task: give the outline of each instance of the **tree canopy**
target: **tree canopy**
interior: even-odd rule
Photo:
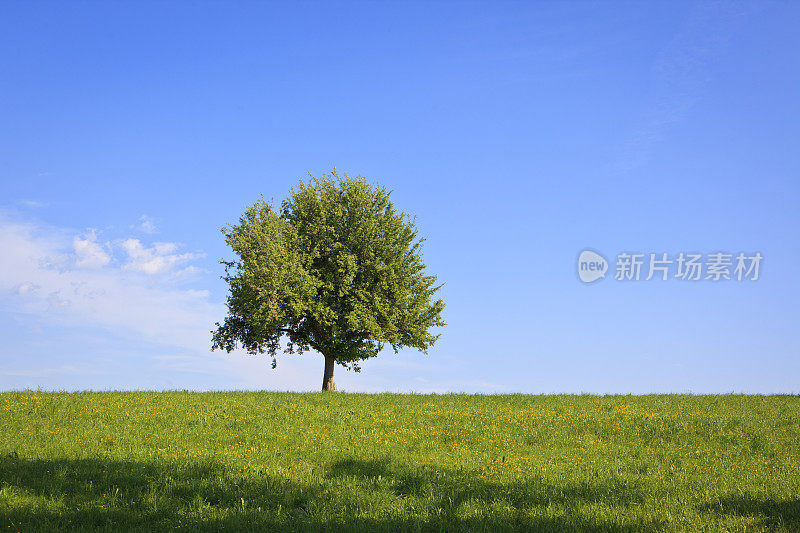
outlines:
[[[300,182],[278,208],[262,199],[248,207],[236,225],[228,225],[221,231],[237,258],[221,262],[225,267],[224,280],[229,284],[228,315],[213,333],[213,348],[231,352],[240,346],[250,354],[269,354],[276,366],[276,355],[281,352],[295,353],[313,349],[326,357],[323,390],[331,390],[334,363],[359,372],[359,362],[375,356],[388,344],[397,352],[400,348],[411,347],[426,352],[439,337],[431,328],[445,325],[441,316],[445,303],[433,296],[440,287],[436,276],[427,274],[421,253],[423,240],[418,234],[414,218],[395,208],[386,189],[378,185],[372,186],[362,177],[341,176],[335,170],[330,174]]]

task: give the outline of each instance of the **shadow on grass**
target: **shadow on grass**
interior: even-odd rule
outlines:
[[[254,472],[245,476],[215,463],[183,465],[113,460],[101,457],[85,459],[33,460],[7,456],[0,458],[0,528],[4,530],[150,530],[323,531],[654,531],[663,529],[663,522],[618,522],[583,516],[576,506],[596,501],[623,507],[641,502],[644,497],[636,487],[612,482],[607,483],[551,486],[540,480],[507,484],[485,480],[475,472],[438,470],[433,467],[403,469],[387,460],[364,461],[353,459],[332,463],[323,479],[301,483],[265,472]],[[392,512],[373,502],[370,513],[364,495],[377,491],[396,504]],[[470,517],[460,512],[465,504],[485,510]],[[549,505],[562,505],[562,512],[541,516]]]
[[[734,495],[723,498],[718,504],[704,507],[703,511],[713,513],[720,516],[725,515],[744,516],[756,518],[764,526],[777,531],[785,531],[800,532],[800,499],[778,500],[747,495]]]
[[[472,501],[484,504],[503,502],[520,509],[557,504],[572,506],[580,504],[601,502],[619,507],[642,503],[645,497],[636,485],[621,480],[593,483],[571,483],[555,486],[536,478],[514,483],[503,483],[487,480],[474,472],[461,470],[446,470],[431,466],[423,466],[413,471],[394,467],[388,459],[368,460],[348,459],[333,464],[326,476],[330,478],[349,477],[374,480],[378,476],[392,480],[393,493],[401,497],[415,496],[438,501],[437,508],[454,513],[463,502]]]

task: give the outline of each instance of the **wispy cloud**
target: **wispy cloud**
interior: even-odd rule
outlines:
[[[88,373],[92,373],[93,369],[85,367],[81,367],[74,365],[64,365],[57,367],[50,367],[27,370],[11,371],[0,371],[0,375],[6,376],[23,377],[34,377],[34,378],[51,376],[83,374]]]
[[[656,146],[674,125],[684,120],[704,94],[704,90],[710,79],[711,66],[723,53],[729,41],[746,18],[753,5],[724,2],[699,3],[693,10],[679,32],[664,49],[654,63],[652,71],[653,79],[657,89],[649,111],[638,128],[630,137],[622,148],[622,153],[617,165],[617,170],[623,173],[630,171],[646,163],[650,158]]]
[[[157,231],[154,218],[151,217],[145,214],[143,214],[139,219],[138,230],[146,234],[155,234]]]
[[[49,203],[41,201],[29,199],[23,199],[18,202],[25,207],[34,208],[41,208],[48,207]]]

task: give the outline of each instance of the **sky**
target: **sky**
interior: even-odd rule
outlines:
[[[519,2],[136,2],[3,2],[0,6],[0,337],[0,390],[319,390],[323,359],[316,353],[280,356],[274,371],[269,358],[210,351],[213,325],[224,320],[227,289],[219,260],[232,258],[220,231],[262,196],[280,202],[299,180],[336,169],[388,187],[398,208],[416,216],[429,272],[438,275],[446,305],[440,339],[428,353],[386,350],[355,373],[336,368],[337,389],[351,392],[488,393],[800,393],[800,274],[800,156],[800,4],[793,2]],[[706,279],[710,254],[762,255],[757,278]],[[587,249],[606,260],[606,275],[588,284],[579,279],[578,256]],[[699,281],[676,278],[678,254],[700,253],[705,268]],[[643,254],[641,279],[616,279],[621,254]],[[651,252],[672,261],[667,279],[646,279]]]

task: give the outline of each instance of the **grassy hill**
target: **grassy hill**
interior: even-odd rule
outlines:
[[[274,530],[493,531],[513,530],[684,531],[800,531],[800,398],[788,396],[526,396],[302,394],[278,393],[57,393],[0,393],[0,525],[4,531],[70,529]]]

